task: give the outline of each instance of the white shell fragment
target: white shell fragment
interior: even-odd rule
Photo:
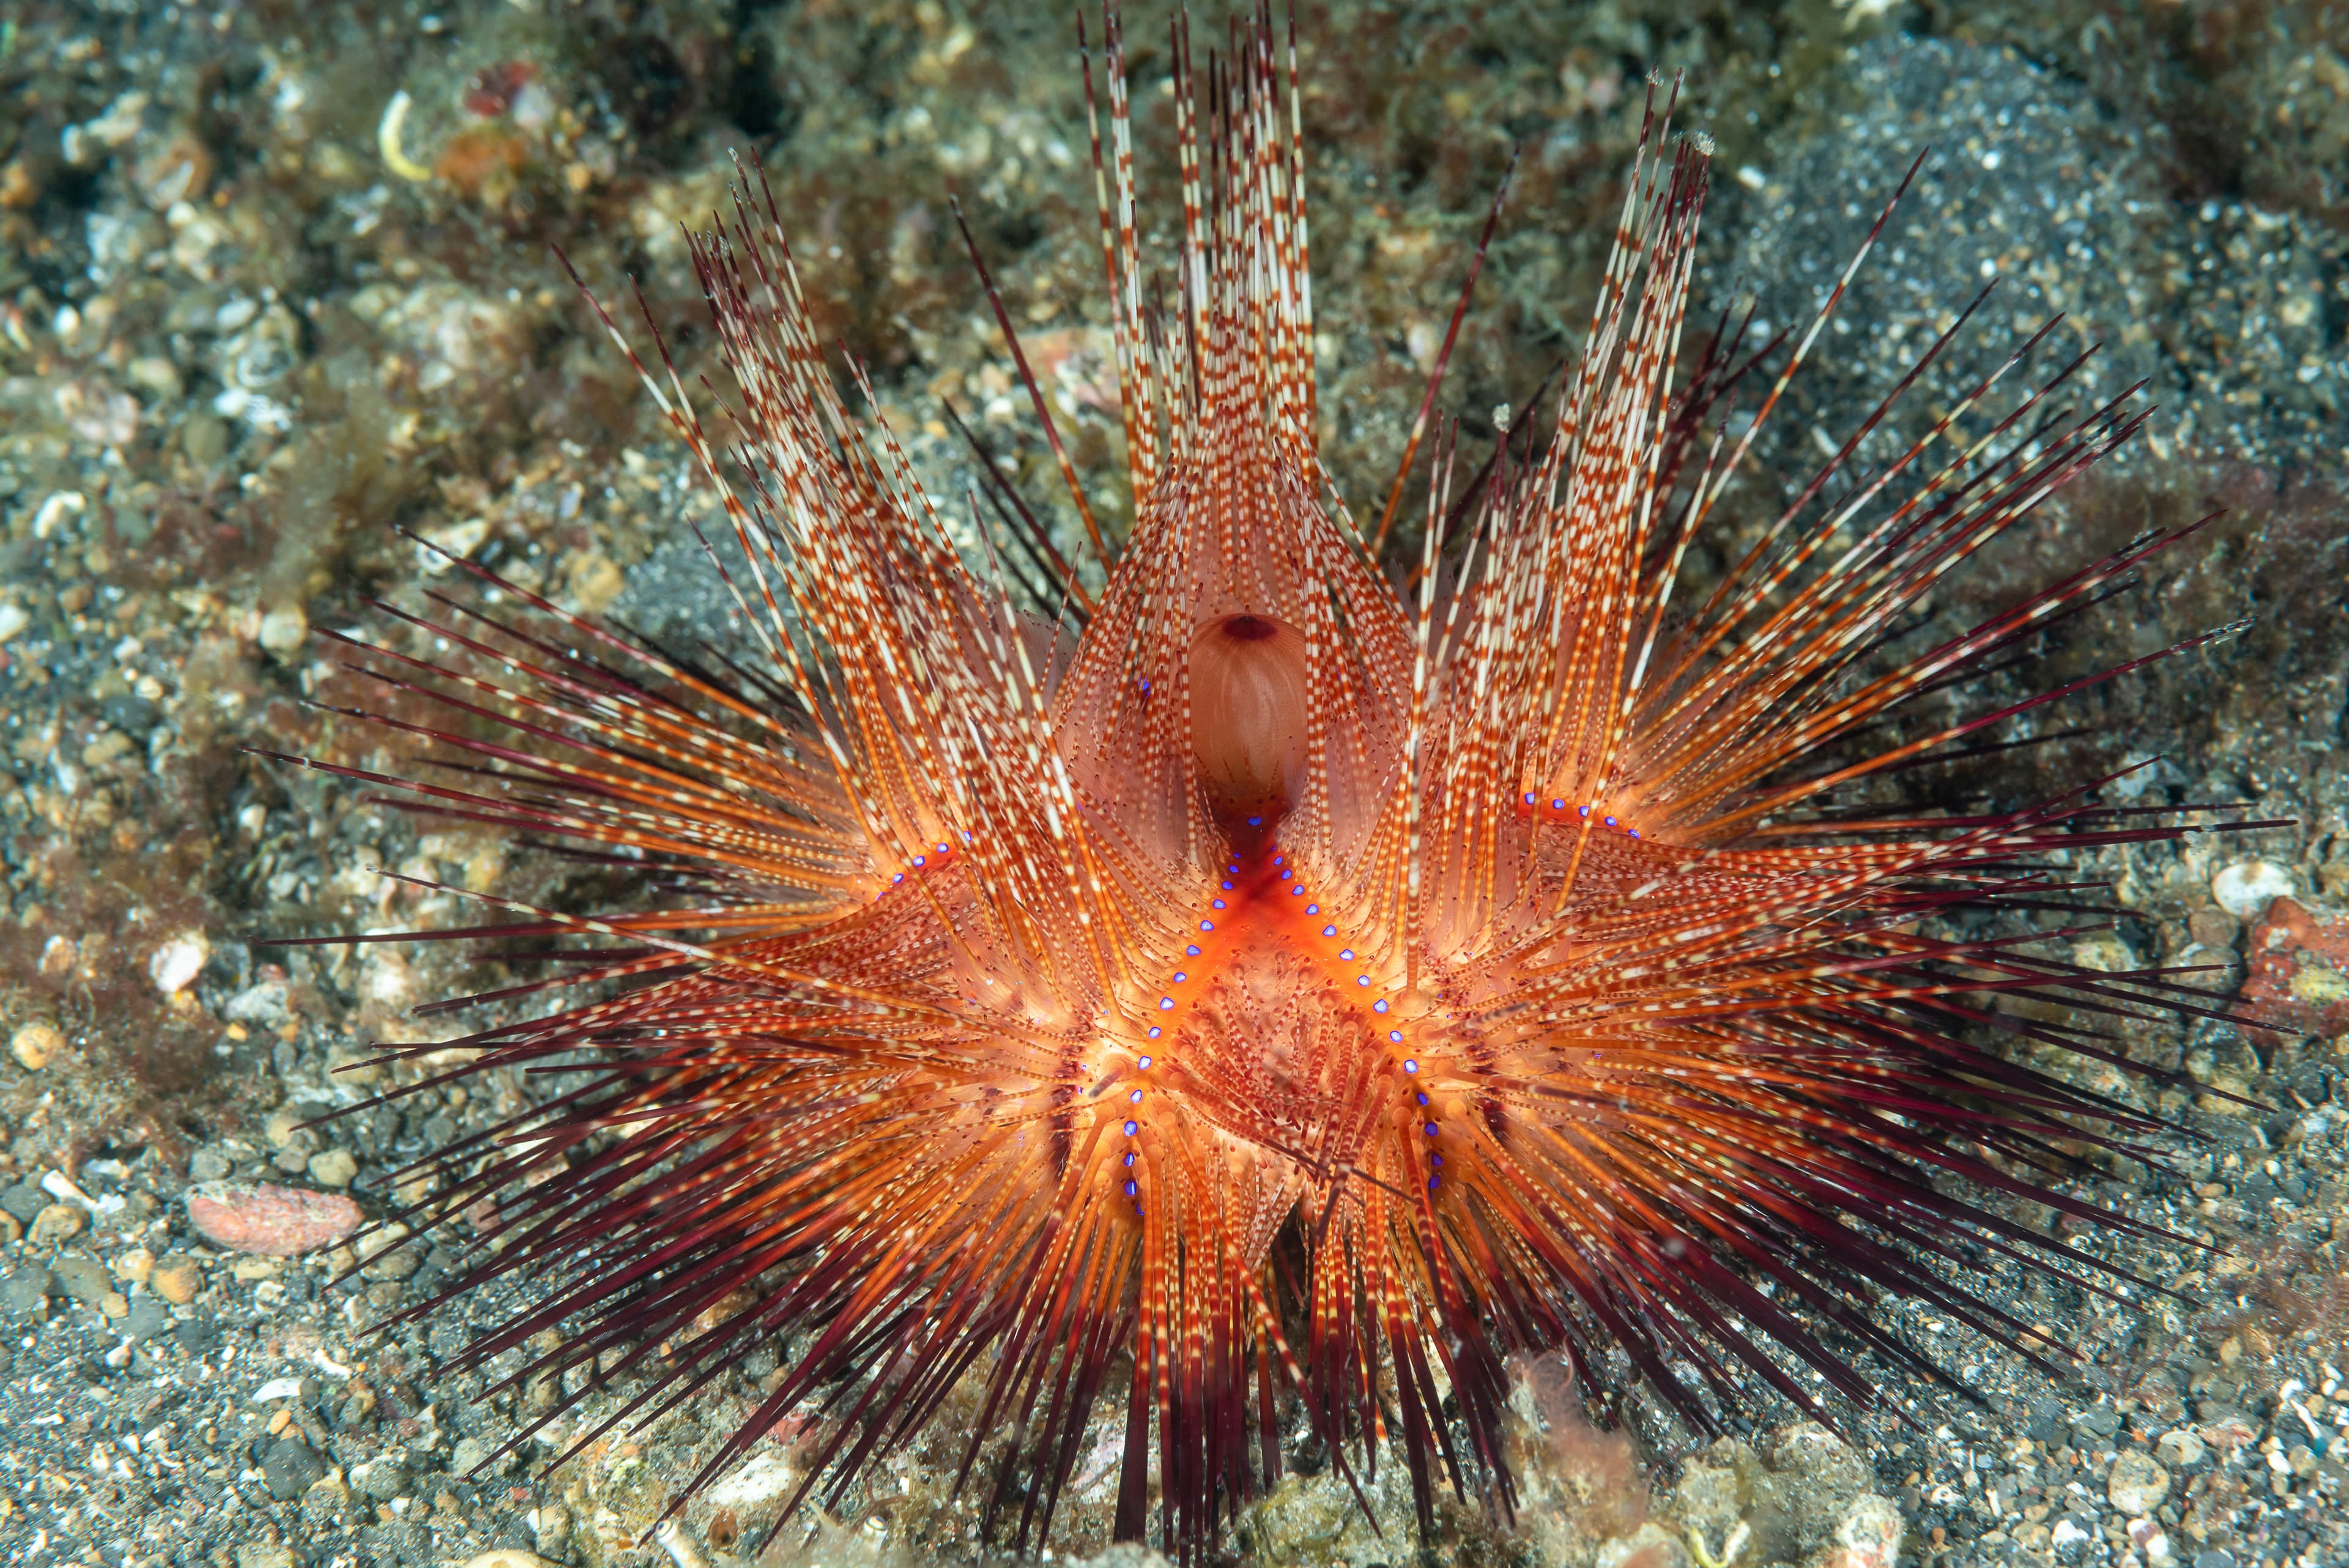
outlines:
[[[2239,920],[2249,921],[2261,914],[2274,898],[2292,896],[2296,889],[2289,870],[2271,861],[2255,859],[2235,862],[2220,871],[2209,885],[2216,902]]]

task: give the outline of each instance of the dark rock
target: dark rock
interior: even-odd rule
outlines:
[[[154,727],[160,713],[155,704],[130,693],[121,693],[107,699],[99,704],[100,716],[110,726],[135,739],[143,740]]]
[[[2118,1428],[2118,1411],[2109,1405],[2099,1404],[2088,1407],[2074,1418],[2074,1424],[2078,1429],[2102,1438],[2109,1438]]]
[[[2067,1417],[2067,1411],[2061,1401],[2051,1397],[2042,1397],[2032,1403],[2026,1432],[2035,1443],[2051,1444],[2062,1430]]]
[[[273,1497],[288,1501],[300,1498],[309,1487],[324,1476],[327,1468],[324,1460],[300,1438],[290,1433],[273,1443],[262,1461],[263,1477]]]
[[[20,1221],[28,1224],[50,1201],[50,1197],[36,1183],[26,1180],[0,1191],[0,1208]]]
[[[214,1323],[209,1314],[200,1313],[194,1316],[176,1321],[173,1326],[174,1336],[184,1353],[191,1355],[199,1355],[211,1346],[216,1337]]]
[[[67,1295],[87,1305],[97,1307],[115,1288],[103,1266],[95,1260],[82,1254],[65,1254],[55,1260],[51,1269],[58,1285]]]
[[[189,1178],[193,1182],[217,1181],[227,1176],[233,1168],[233,1161],[227,1153],[220,1149],[208,1147],[197,1150],[189,1159]]]
[[[158,1298],[148,1295],[134,1302],[129,1313],[116,1326],[116,1332],[127,1340],[144,1340],[166,1332],[172,1324],[167,1306]]]
[[[45,1308],[47,1296],[56,1285],[49,1269],[35,1263],[25,1263],[11,1272],[4,1283],[0,1283],[0,1305],[14,1314],[30,1315],[38,1314]]]
[[[397,1460],[388,1459],[378,1460],[367,1467],[359,1478],[359,1485],[367,1497],[378,1502],[388,1502],[405,1493],[409,1484],[409,1477],[403,1466]]]

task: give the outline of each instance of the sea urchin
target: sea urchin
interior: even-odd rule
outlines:
[[[1862,789],[2140,660],[1957,720],[1926,701],[2007,659],[2180,535],[2144,537],[1955,635],[1927,637],[1924,597],[2137,427],[2126,397],[2079,412],[2057,406],[2078,358],[2014,393],[2043,330],[1897,456],[1856,467],[1889,398],[1731,566],[1677,597],[1688,556],[1829,315],[1747,354],[1736,328],[1682,342],[1707,157],[1651,104],[1589,332],[1545,421],[1468,483],[1439,426],[1417,564],[1382,565],[1320,464],[1296,53],[1264,13],[1199,77],[1179,23],[1173,55],[1185,200],[1179,248],[1160,279],[1138,239],[1122,38],[1106,16],[1108,146],[1093,141],[1133,530],[1113,554],[1062,461],[1103,577],[1091,595],[1045,530],[1019,533],[1016,572],[937,513],[885,423],[853,416],[812,333],[774,202],[751,181],[731,223],[690,240],[735,390],[712,436],[674,371],[645,381],[724,503],[743,555],[728,585],[762,639],[764,667],[713,673],[504,584],[495,610],[439,599],[450,664],[347,640],[357,668],[443,706],[445,723],[378,719],[439,747],[429,781],[341,769],[431,815],[561,841],[637,879],[640,905],[585,917],[500,900],[507,924],[428,935],[555,940],[560,976],[496,994],[560,1002],[462,1037],[471,1064],[571,1073],[559,1094],[429,1163],[430,1195],[396,1218],[424,1232],[462,1215],[479,1241],[455,1291],[522,1276],[537,1298],[470,1350],[475,1364],[557,1329],[518,1375],[588,1392],[642,1379],[610,1419],[665,1408],[760,1344],[788,1338],[794,1357],[703,1480],[797,1417],[812,1492],[832,1499],[931,1423],[957,1384],[983,1385],[964,1469],[994,1443],[1022,1542],[1049,1529],[1097,1407],[1123,1412],[1115,1533],[1196,1548],[1281,1472],[1283,1433],[1310,1432],[1350,1478],[1392,1443],[1411,1469],[1423,1529],[1440,1483],[1509,1503],[1501,1434],[1510,1354],[1564,1349],[1587,1384],[1617,1355],[1696,1428],[1758,1398],[1878,1397],[1853,1359],[1940,1376],[1874,1309],[1909,1297],[2027,1355],[2026,1328],[1965,1278],[1985,1258],[2079,1279],[2101,1266],[1965,1195],[1997,1191],[2125,1226],[2048,1185],[2080,1145],[2123,1147],[2158,1124],[1998,1047],[2016,1039],[2127,1065],[2105,1023],[2208,1004],[2166,972],[2091,973],[2049,955],[2026,916],[2078,904],[2067,860],[2088,847],[2182,832],[2078,793],[2023,810],[1956,815]]]

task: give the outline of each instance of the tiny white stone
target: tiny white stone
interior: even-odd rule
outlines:
[[[282,607],[269,611],[261,618],[257,632],[257,639],[264,649],[281,659],[289,659],[302,648],[307,638],[308,628],[305,616],[299,607]]]
[[[301,1394],[302,1379],[298,1376],[284,1376],[268,1381],[255,1390],[253,1399],[255,1404],[265,1404],[275,1399],[296,1398]]]
[[[29,617],[26,611],[14,602],[0,602],[0,644],[4,644],[22,632],[29,623]]]
[[[192,983],[210,958],[208,940],[199,931],[181,931],[166,940],[152,954],[149,966],[150,977],[158,990],[168,995],[181,992]]]
[[[2271,861],[2256,859],[2235,862],[2220,871],[2209,885],[2215,900],[2237,919],[2250,921],[2263,912],[2274,898],[2292,896],[2296,889],[2289,870]]]

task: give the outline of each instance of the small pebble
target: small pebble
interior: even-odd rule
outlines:
[[[12,1035],[11,1049],[16,1060],[28,1071],[38,1071],[65,1048],[67,1043],[63,1032],[54,1023],[41,1019],[20,1024]]]
[[[537,1554],[513,1548],[502,1548],[481,1553],[468,1560],[463,1568],[557,1568],[556,1564]]]
[[[182,1254],[171,1254],[155,1265],[148,1279],[148,1285],[166,1301],[173,1304],[184,1304],[192,1300],[202,1287],[202,1278],[200,1267],[195,1261]]]
[[[1906,1525],[1899,1507],[1889,1499],[1874,1493],[1862,1493],[1853,1501],[1835,1531],[1836,1549],[1823,1554],[1823,1563],[1832,1568],[1893,1568],[1899,1556]]]
[[[371,1500],[387,1503],[403,1494],[409,1484],[408,1474],[397,1459],[383,1457],[354,1472],[353,1478]]]
[[[2191,1430],[2180,1428],[2164,1434],[2157,1444],[2157,1451],[2160,1459],[2174,1468],[2188,1468],[2200,1460],[2206,1453],[2206,1446],[2199,1436]]]
[[[116,1278],[127,1283],[145,1283],[151,1276],[155,1264],[154,1254],[144,1247],[134,1247],[125,1251],[115,1260],[113,1269]]]
[[[300,1505],[305,1517],[323,1524],[337,1519],[347,1511],[350,1499],[349,1489],[337,1474],[331,1471],[309,1486],[303,1495]]]
[[[261,1466],[263,1480],[272,1496],[287,1502],[298,1499],[326,1474],[326,1464],[298,1434],[289,1433],[277,1438],[264,1454]]]
[[[310,1179],[323,1186],[338,1189],[347,1187],[356,1177],[357,1169],[356,1159],[348,1150],[337,1147],[329,1149],[310,1157],[307,1162],[307,1169]]]
[[[260,1183],[221,1181],[192,1185],[185,1195],[189,1215],[196,1230],[215,1244],[229,1251],[270,1257],[290,1257],[332,1246],[358,1228],[364,1218],[357,1204],[341,1194],[313,1192]]]
[[[51,1203],[42,1208],[34,1219],[30,1230],[30,1239],[35,1246],[51,1245],[73,1239],[80,1234],[87,1225],[87,1217],[78,1206],[64,1203]]]

